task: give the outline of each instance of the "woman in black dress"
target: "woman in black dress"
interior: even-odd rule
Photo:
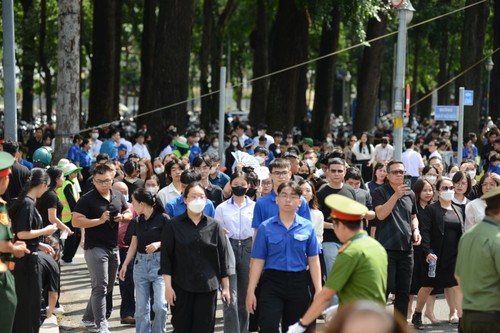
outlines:
[[[458,248],[458,243],[464,229],[464,217],[461,209],[451,203],[454,196],[454,185],[451,179],[447,178],[442,178],[437,182],[436,187],[439,197],[438,201],[427,206],[422,213],[419,214],[419,220],[422,237],[422,249],[425,260],[420,263],[423,267],[424,275],[423,273],[422,286],[418,292],[416,311],[412,318],[412,322],[415,329],[423,329],[421,314],[424,305],[427,299],[434,288],[442,288],[449,289],[450,294],[455,300],[459,317],[461,317],[461,301],[462,295],[457,282],[454,276],[455,266]],[[428,264],[432,262],[436,262],[435,272],[434,277],[430,272]]]

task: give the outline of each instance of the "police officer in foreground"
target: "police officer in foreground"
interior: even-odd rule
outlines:
[[[487,204],[485,211],[486,215],[483,220],[465,233],[460,240],[455,271],[455,276],[462,290],[463,296],[463,315],[458,326],[466,333],[477,332],[487,333],[492,332],[500,332],[500,187],[497,187],[481,197]]]
[[[362,219],[368,211],[367,207],[354,200],[338,194],[332,194],[325,199],[326,205],[331,208],[331,215],[336,235],[344,245],[338,250],[338,255],[327,280],[324,286],[300,321],[289,327],[288,333],[300,333],[305,332],[309,324],[313,322],[327,307],[334,295],[338,295],[341,307],[354,301],[364,299],[373,300],[382,304],[386,304],[387,266],[387,254],[382,245],[372,238],[363,230]]]
[[[13,324],[17,302],[14,278],[10,271],[14,269],[13,256],[19,258],[23,257],[25,253],[29,253],[24,242],[18,241],[12,244],[12,235],[5,201],[0,198],[0,302],[2,309],[0,312],[0,326],[2,331],[11,332]],[[10,154],[4,152],[0,152],[0,196],[5,193],[9,184],[9,176],[14,160]]]

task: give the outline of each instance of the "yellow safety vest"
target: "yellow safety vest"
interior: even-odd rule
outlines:
[[[71,210],[66,197],[64,193],[64,189],[68,186],[72,186],[72,190],[74,195],[75,201],[77,201],[79,196],[79,195],[76,191],[74,184],[72,181],[67,179],[66,181],[65,179],[63,186],[57,189],[56,192],[59,199],[63,205],[62,218],[62,222],[65,223],[70,222],[72,219]]]

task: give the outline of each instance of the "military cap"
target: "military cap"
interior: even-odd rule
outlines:
[[[328,196],[325,200],[326,205],[331,208],[331,217],[336,220],[339,220],[349,222],[358,222],[365,216],[369,209],[364,205],[354,200],[339,194],[333,194]]]
[[[482,200],[486,201],[488,208],[500,208],[500,186],[499,188],[498,186],[486,193],[482,196],[481,197]]]
[[[0,152],[0,178],[2,178],[8,176],[11,172],[11,167],[14,163],[14,159],[12,155],[8,153],[4,152]]]

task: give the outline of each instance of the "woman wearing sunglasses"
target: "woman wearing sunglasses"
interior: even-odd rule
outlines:
[[[458,316],[461,317],[461,299],[462,295],[459,287],[454,275],[459,240],[464,230],[464,218],[462,210],[452,203],[455,194],[454,185],[451,179],[447,178],[441,178],[436,184],[436,188],[439,200],[427,206],[418,216],[422,238],[422,248],[425,261],[416,264],[422,264],[424,272],[422,282],[422,286],[418,292],[416,309],[412,319],[415,328],[420,330],[424,329],[422,322],[422,311],[427,299],[434,288],[442,288],[447,289],[450,296],[455,300],[455,304],[458,310]]]

